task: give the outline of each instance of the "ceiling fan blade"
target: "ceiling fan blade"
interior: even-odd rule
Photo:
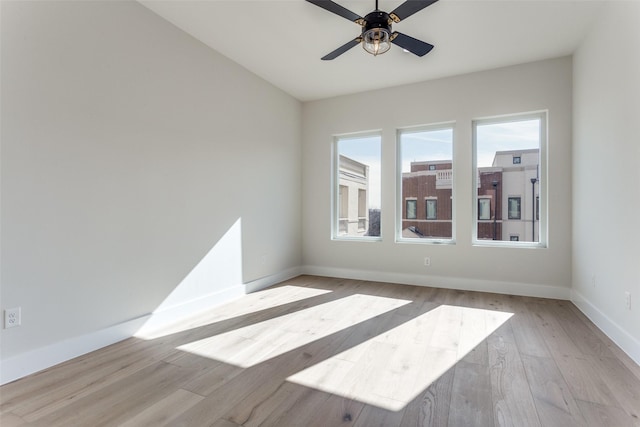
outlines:
[[[355,46],[361,42],[361,38],[357,36],[357,38],[350,41],[343,45],[337,49],[321,58],[323,60],[332,60],[344,53]]]
[[[391,42],[402,48],[407,50],[412,53],[420,57],[424,56],[432,50],[434,46],[428,43],[419,40],[398,32],[394,32],[393,35],[394,37]]]
[[[437,0],[407,0],[393,11],[388,14],[396,23],[407,18],[412,15],[436,2]]]
[[[330,0],[305,0],[328,11],[343,17],[353,22],[357,22],[357,21],[362,19],[362,17],[338,4]]]

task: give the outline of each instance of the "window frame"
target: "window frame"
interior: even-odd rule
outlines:
[[[448,121],[437,123],[399,128],[396,129],[396,211],[395,219],[396,237],[396,243],[403,243],[427,245],[432,244],[456,244],[456,207],[453,201],[457,198],[456,191],[456,121]],[[415,133],[436,131],[441,130],[452,130],[451,143],[452,147],[451,151],[452,189],[450,198],[451,200],[451,238],[430,237],[420,238],[406,238],[402,236],[403,205],[402,182],[402,135],[405,133]],[[425,203],[425,221],[426,219],[426,201]]]
[[[530,112],[510,114],[472,119],[472,239],[472,246],[486,246],[534,248],[548,248],[548,242],[548,151],[548,109]],[[538,232],[538,241],[485,240],[478,239],[478,205],[479,201],[478,192],[478,185],[477,132],[477,126],[525,121],[528,120],[539,120],[539,152],[538,187],[539,205]],[[522,204],[521,206],[521,218],[522,216]],[[502,205],[496,209],[502,209]],[[507,221],[504,217],[501,221]]]
[[[340,232],[340,204],[339,200],[340,194],[340,179],[339,175],[340,171],[340,160],[339,141],[344,140],[359,139],[371,137],[375,137],[379,138],[380,146],[380,162],[382,166],[382,130],[369,131],[334,135],[331,145],[331,169],[330,188],[331,202],[330,237],[332,241],[348,241],[371,242],[378,242],[382,240],[382,227],[381,227],[379,236],[352,236]],[[367,190],[367,201],[370,194]],[[365,209],[369,209],[368,205]]]

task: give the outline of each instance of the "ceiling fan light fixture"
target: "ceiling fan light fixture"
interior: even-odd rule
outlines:
[[[391,47],[390,36],[390,32],[385,28],[373,28],[364,32],[362,36],[362,44],[365,51],[375,56],[382,54],[388,51]]]

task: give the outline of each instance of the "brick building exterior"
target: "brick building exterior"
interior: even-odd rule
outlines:
[[[538,241],[539,237],[536,225],[539,220],[539,180],[538,175],[539,149],[503,151],[496,152],[492,166],[478,168],[477,238],[484,240]],[[429,162],[411,162],[410,171],[402,174],[402,236],[406,238],[431,238],[450,239],[452,235],[452,161],[433,161]]]
[[[432,162],[411,162],[411,171],[402,175],[402,190],[403,194],[402,223],[403,237],[452,238],[452,161],[434,161]]]

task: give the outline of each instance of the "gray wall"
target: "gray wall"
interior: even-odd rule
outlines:
[[[610,2],[588,37],[575,54],[574,63],[573,226],[573,300],[611,337],[640,363],[640,239],[640,2]],[[625,309],[625,291],[631,292],[631,310]]]
[[[2,254],[2,308],[22,306],[22,327],[1,330],[3,359],[119,324],[155,311],[171,294],[173,306],[216,293],[267,276],[301,265],[300,184],[301,105],[298,101],[215,52],[135,2],[2,2]],[[208,268],[182,290],[175,289],[208,254],[231,256],[220,244],[225,233],[236,258],[228,265],[241,266],[241,272],[223,272]]]
[[[303,164],[304,174],[303,197],[303,259],[309,271],[324,274],[468,289],[568,298],[571,281],[571,85],[572,73],[571,57],[561,58],[399,87],[307,103],[303,104]],[[532,111],[548,110],[549,237],[547,249],[481,247],[472,245],[472,119]],[[453,245],[395,243],[396,159],[396,130],[401,127],[455,121],[454,138],[457,243]],[[330,164],[333,135],[370,130],[382,130],[382,241],[368,243],[330,240]],[[423,261],[425,256],[431,256],[431,267],[426,268]]]

